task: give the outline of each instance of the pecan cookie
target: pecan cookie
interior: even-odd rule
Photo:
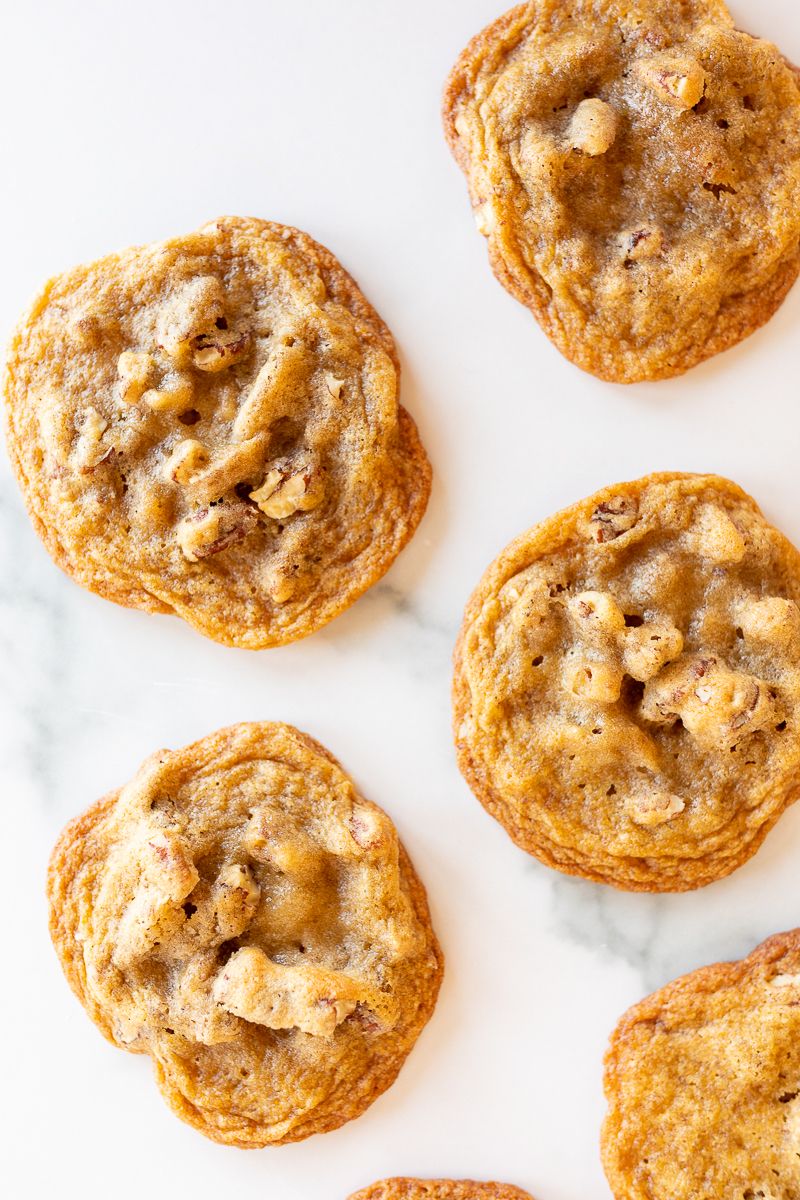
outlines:
[[[614,1032],[606,1058],[605,1089],[609,1107],[602,1138],[604,1166],[616,1200],[794,1200],[800,1189],[800,929],[770,938],[742,961],[706,967],[675,981],[629,1010]]]
[[[755,502],[734,484],[714,476],[661,474],[606,489],[520,535],[492,564],[469,602],[455,655],[454,726],[460,768],[479,799],[521,847],[559,870],[631,890],[683,892],[727,875],[750,857],[800,789],[800,553],[764,519]]]
[[[223,218],[186,237],[119,253],[51,280],[20,325],[10,347],[5,385],[10,456],[36,528],[56,562],[87,588],[124,605],[180,615],[202,633],[225,644],[253,648],[278,645],[309,635],[345,609],[387,570],[424,515],[431,472],[414,423],[398,402],[399,363],[389,331],[333,256],[298,230],[251,219]]]
[[[609,381],[630,382],[672,377],[747,337],[775,313],[800,271],[800,77],[774,46],[737,30],[723,0],[532,0],[511,10],[474,39],[454,67],[445,92],[444,117],[447,139],[468,180],[478,228],[488,240],[491,265],[502,284],[529,308],[562,353],[583,369]]]
[[[153,754],[129,784],[100,801],[66,827],[53,853],[48,880],[51,936],[70,985],[103,1034],[118,1047],[151,1056],[160,1090],[177,1115],[215,1141],[246,1148],[294,1141],[333,1129],[358,1116],[392,1083],[432,1012],[442,975],[442,957],[430,923],[425,893],[387,815],[359,795],[332,755],[311,739],[285,724],[241,724],[215,733],[180,751]]]
[[[348,1200],[532,1200],[529,1194],[513,1186],[491,1182],[481,1183],[468,1180],[459,1181],[449,1180],[422,1180],[406,1178],[392,1178],[377,1183],[351,1196]]]

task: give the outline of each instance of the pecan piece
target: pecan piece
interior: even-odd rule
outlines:
[[[276,467],[270,470],[261,486],[250,493],[250,497],[265,515],[277,520],[285,519],[299,511],[310,511],[320,503],[321,497],[319,489],[310,489],[311,472],[303,469],[291,473],[286,469]]]
[[[205,507],[183,520],[177,528],[177,541],[184,555],[190,562],[197,562],[219,553],[238,543],[248,536],[258,526],[258,517],[253,507],[245,503],[231,503]]]
[[[634,497],[616,496],[600,504],[591,515],[590,526],[594,541],[601,544],[617,539],[634,527],[638,519],[638,503]]]
[[[213,373],[223,370],[237,362],[246,355],[250,348],[252,338],[249,332],[224,329],[216,329],[211,333],[204,333],[190,339],[192,364],[201,371]]]
[[[567,140],[571,148],[593,157],[606,153],[616,139],[619,121],[618,115],[611,105],[598,98],[590,98],[582,101],[574,111],[567,133]]]
[[[697,60],[689,56],[681,57],[660,55],[636,62],[635,70],[644,83],[663,99],[676,108],[686,110],[694,108],[702,99],[705,92],[706,82],[705,71]]]

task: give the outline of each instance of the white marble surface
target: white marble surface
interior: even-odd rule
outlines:
[[[0,785],[5,816],[3,890],[3,1175],[12,1195],[101,1197],[263,1195],[287,1200],[343,1200],[355,1187],[390,1173],[498,1177],[529,1187],[540,1200],[600,1200],[608,1195],[598,1161],[602,1049],[618,1014],[648,989],[709,960],[744,953],[764,936],[799,922],[800,807],[785,817],[755,861],[727,881],[683,898],[630,896],[560,877],[519,852],[474,800],[455,769],[449,734],[449,659],[463,603],[487,561],[525,526],[605,483],[659,469],[713,469],[741,481],[785,531],[800,541],[798,288],[764,332],[679,381],[624,390],[586,377],[561,359],[524,311],[494,283],[437,120],[441,83],[461,45],[500,10],[497,0],[254,0],[4,5],[4,69],[0,76],[3,262],[0,320],[3,335],[47,274],[124,245],[182,232],[223,211],[266,216],[305,227],[342,257],[396,333],[404,360],[404,400],[419,422],[437,473],[432,502],[421,531],[384,582],[324,632],[292,648],[255,654],[215,647],[173,619],[124,611],[81,591],[54,568],[31,530],[5,460],[0,467]],[[106,1045],[67,990],[47,938],[42,879],[50,846],[65,820],[129,774],[157,745],[177,746],[229,721],[280,717],[312,732],[340,756],[365,793],[392,814],[426,883],[449,966],[438,1009],[396,1085],[360,1120],[306,1144],[252,1154],[214,1146],[173,1118],[158,1097],[147,1062]],[[800,62],[800,20],[795,0],[735,0],[738,24],[770,36]]]

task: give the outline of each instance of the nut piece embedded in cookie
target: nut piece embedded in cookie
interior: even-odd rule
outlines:
[[[655,828],[670,821],[685,810],[685,801],[671,793],[652,792],[644,794],[630,796],[625,799],[625,811],[631,819],[638,825],[650,828]]]
[[[453,724],[460,768],[477,796],[520,846],[554,868],[631,890],[682,892],[725,876],[752,856],[782,813],[797,797],[800,774],[800,555],[735,484],[715,476],[661,474],[601,492],[546,520],[515,540],[489,568],[467,607],[455,657]]]
[[[662,231],[656,227],[641,226],[637,228],[624,231],[618,237],[618,242],[626,263],[639,263],[656,257],[662,253],[665,243]]]
[[[399,365],[392,335],[331,253],[296,229],[254,219],[222,218],[191,234],[118,254],[53,279],[14,336],[4,377],[10,457],[36,527],[55,560],[84,586],[118,603],[179,616],[205,635],[224,644],[253,649],[283,645],[308,636],[344,611],[384,574],[414,533],[426,508],[432,474],[414,423],[399,402]]]
[[[746,543],[740,531],[729,515],[717,505],[707,504],[698,507],[694,520],[684,539],[685,545],[693,552],[722,565],[740,563],[746,554]]]
[[[308,474],[302,469],[291,474],[287,471],[273,468],[268,473],[264,481],[259,488],[250,493],[250,497],[265,515],[277,520],[282,520],[299,511],[310,511],[318,505],[321,499],[319,492],[310,491]]]
[[[593,540],[600,544],[613,541],[630,531],[636,524],[638,516],[638,504],[635,497],[621,495],[612,497],[597,505],[589,519],[590,533]]]
[[[768,647],[772,645],[783,648],[793,646],[800,651],[800,608],[794,600],[773,596],[762,599],[742,602],[735,615],[744,638],[758,645]]]
[[[236,952],[220,972],[214,984],[213,995],[215,1002],[231,1013],[253,1023],[277,1030],[297,1029],[311,1036],[330,1039],[339,1025],[361,1004],[386,1009],[387,1000],[381,1001],[379,992],[363,982],[351,979],[341,972],[328,970],[311,963],[288,967],[272,961],[257,947],[246,947]]]
[[[300,1140],[356,1118],[392,1083],[434,1008],[443,966],[422,887],[388,817],[360,796],[334,759],[314,741],[285,724],[244,724],[225,729],[177,752],[160,751],[149,759],[130,783],[97,804],[66,828],[52,856],[49,879],[52,938],[70,985],[102,1032],[118,1046],[152,1056],[159,1088],[174,1111],[208,1137],[233,1146],[254,1147]]]
[[[647,85],[661,98],[666,100],[677,108],[686,109],[694,108],[703,97],[706,86],[706,74],[700,63],[692,58],[662,55],[638,61],[635,65],[636,72]]]
[[[775,724],[780,718],[775,702],[775,694],[766,682],[743,672],[732,671],[719,658],[694,655],[672,664],[646,685],[641,707],[642,716],[648,721],[669,724],[679,720],[701,747],[712,749],[724,749],[735,745],[745,737]]]
[[[155,362],[150,354],[127,351],[118,356],[117,369],[120,381],[120,397],[125,404],[134,404],[140,399],[147,389],[154,373]]]
[[[186,559],[191,562],[198,562],[233,547],[254,531],[258,524],[256,514],[250,506],[240,503],[227,503],[200,509],[182,521],[177,530],[178,543]]]
[[[489,262],[499,282],[528,309],[568,360],[604,380],[625,383],[673,378],[751,335],[775,313],[800,273],[800,91],[795,70],[775,46],[737,29],[723,0],[667,0],[634,4],[626,0],[541,0],[512,8],[472,39],[457,61],[446,84],[443,111],[446,138],[465,177],[479,232],[489,238]]]
[[[193,439],[184,439],[177,444],[164,464],[163,471],[164,480],[182,484],[186,484],[208,464],[209,456],[207,448],[201,443]]]
[[[593,157],[605,154],[615,141],[619,122],[618,117],[612,106],[597,97],[581,101],[571,119],[567,134],[568,143],[571,148]]]

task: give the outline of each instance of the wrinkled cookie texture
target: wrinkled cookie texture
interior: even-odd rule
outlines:
[[[800,76],[773,45],[737,30],[723,0],[534,0],[511,10],[474,39],[459,59],[445,91],[444,118],[448,142],[467,177],[479,231],[487,238],[491,263],[501,283],[530,309],[563,354],[585,370],[608,380],[630,382],[671,377],[738,342],[763,324],[779,306],[800,271]]]
[[[160,1089],[177,1115],[216,1141],[247,1148],[293,1141],[338,1127],[359,1114],[392,1083],[434,1007],[442,972],[442,957],[430,924],[425,893],[386,814],[359,796],[335,760],[318,744],[287,725],[243,724],[216,733],[180,751],[153,754],[127,786],[93,806],[65,829],[52,855],[48,884],[52,938],[71,987],[105,1036],[121,1048],[151,1055]]]
[[[699,887],[731,872],[751,856],[800,788],[800,553],[764,519],[752,498],[721,477],[663,474],[608,488],[545,521],[515,540],[489,568],[467,607],[455,658],[454,725],[460,768],[480,800],[523,848],[557,869],[632,890],[679,891]]]
[[[795,1200],[800,1193],[800,929],[768,939],[744,961],[708,966],[678,980],[642,1001],[624,1016],[614,1032],[606,1058],[605,1090],[609,1106],[602,1137],[604,1165],[615,1200]]]
[[[348,1200],[533,1200],[530,1195],[513,1186],[492,1182],[481,1183],[468,1180],[422,1180],[407,1178],[392,1178],[377,1183],[351,1196]]]
[[[10,346],[5,384],[10,455],[36,527],[57,563],[89,589],[120,603],[159,612],[175,612],[204,634],[226,644],[255,648],[282,644],[310,634],[346,608],[387,570],[422,518],[430,488],[430,468],[413,422],[398,402],[399,367],[391,334],[332,255],[298,230],[251,219],[223,218],[188,236],[118,254],[52,279],[20,325]]]

